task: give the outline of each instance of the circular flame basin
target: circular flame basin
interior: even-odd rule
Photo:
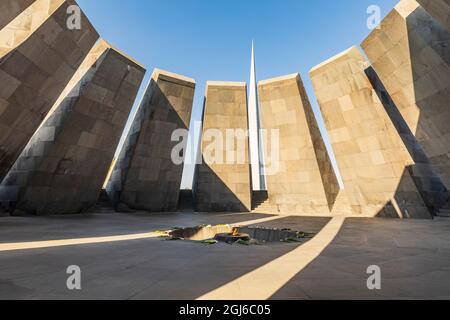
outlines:
[[[251,239],[250,235],[243,233],[221,233],[223,234],[218,234],[213,238],[216,240],[222,242],[228,243],[230,244],[235,243],[235,242],[240,240],[245,241],[250,241]]]
[[[229,225],[225,225],[209,226],[203,225],[189,228],[176,229],[168,233],[171,238],[172,237],[192,241],[202,241],[212,239],[222,242],[229,243],[234,243],[239,240],[250,241],[253,239],[265,243],[279,243],[285,241],[290,238],[296,238],[299,232],[287,229],[276,229],[256,227],[233,227]],[[310,236],[305,235],[305,243]]]

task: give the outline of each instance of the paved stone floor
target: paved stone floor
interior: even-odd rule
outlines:
[[[177,241],[166,241],[156,238],[146,239],[0,252],[0,299],[196,299],[275,260],[280,259],[299,248],[300,244],[278,244],[258,246],[233,246],[222,244],[207,246],[198,243]],[[450,220],[421,221],[417,220],[347,219],[333,242],[323,251],[321,255],[273,294],[272,299],[358,299],[399,298],[404,299],[427,298],[450,298]],[[262,214],[206,214],[181,213],[177,214],[99,214],[59,217],[0,217],[0,244],[21,242],[135,234],[168,228],[206,224],[236,223],[270,217]],[[296,217],[283,217],[257,225],[283,228],[287,227],[308,232],[319,233],[330,221],[326,218]],[[82,271],[82,291],[69,291],[66,287],[66,268],[70,265],[79,265]],[[366,286],[366,270],[369,265],[379,265],[382,270],[382,291],[369,291]]]
[[[450,219],[444,220],[408,220],[360,219],[347,219],[339,234],[331,245],[313,262],[272,297],[276,299],[285,299],[298,297],[302,291],[308,298],[323,299],[450,299]],[[382,271],[382,291],[368,291],[366,285],[367,277],[366,273],[368,265],[379,265]]]

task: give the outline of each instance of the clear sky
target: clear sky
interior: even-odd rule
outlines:
[[[311,68],[329,58],[354,45],[358,45],[370,32],[366,24],[368,18],[367,9],[370,5],[379,5],[383,17],[394,7],[398,0],[77,0],[79,4],[104,39],[134,58],[146,67],[147,73],[135,105],[135,110],[153,69],[158,68],[192,77],[196,80],[197,86],[193,110],[192,121],[200,121],[206,80],[235,81],[249,81],[250,67],[251,41],[255,40],[257,76],[259,80],[299,72],[303,79],[326,143],[328,139],[308,74]],[[185,169],[182,188],[190,188],[192,181],[192,167]]]

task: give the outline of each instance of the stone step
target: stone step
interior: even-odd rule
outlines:
[[[266,209],[257,209],[250,211],[253,213],[271,214],[279,214],[279,211],[275,208],[270,208]]]
[[[254,207],[255,207],[265,204],[267,201],[268,200],[264,200],[262,201],[252,201]]]
[[[265,202],[262,202],[258,203],[253,203],[252,207],[255,208],[265,205]]]
[[[192,190],[180,190],[179,198],[178,207],[177,209],[184,212],[189,212],[194,210],[194,202]]]
[[[262,211],[269,212],[277,212],[277,209],[273,206],[267,201],[265,201],[265,202],[258,206],[253,207],[253,212],[264,212]]]
[[[102,189],[99,195],[99,197],[95,206],[90,210],[92,210],[97,213],[110,213],[114,212],[114,206],[106,192],[106,190]]]
[[[262,208],[264,209],[263,207],[266,203],[268,200],[268,195],[267,191],[253,191],[252,194],[252,210],[258,210]]]
[[[102,189],[99,196],[98,201],[99,202],[110,202],[110,199],[105,189]]]
[[[449,217],[450,219],[450,209],[441,209],[437,214],[437,216],[442,217]]]
[[[267,201],[268,200],[264,201],[260,203],[255,203],[254,202],[253,207],[256,208],[267,206],[270,206],[269,202]]]
[[[114,208],[107,208],[99,206],[93,207],[95,208],[88,210],[91,212],[93,212],[97,214],[111,214],[116,212]]]
[[[274,207],[268,206],[264,207],[258,207],[253,209],[252,211],[264,211],[271,210],[275,210]]]

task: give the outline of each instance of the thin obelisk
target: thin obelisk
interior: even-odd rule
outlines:
[[[260,136],[260,114],[258,100],[258,95],[256,77],[255,59],[254,50],[254,44],[252,40],[251,66],[250,77],[249,94],[248,107],[249,129],[250,153],[252,184],[252,189],[256,191],[266,190],[263,166],[263,152]]]

